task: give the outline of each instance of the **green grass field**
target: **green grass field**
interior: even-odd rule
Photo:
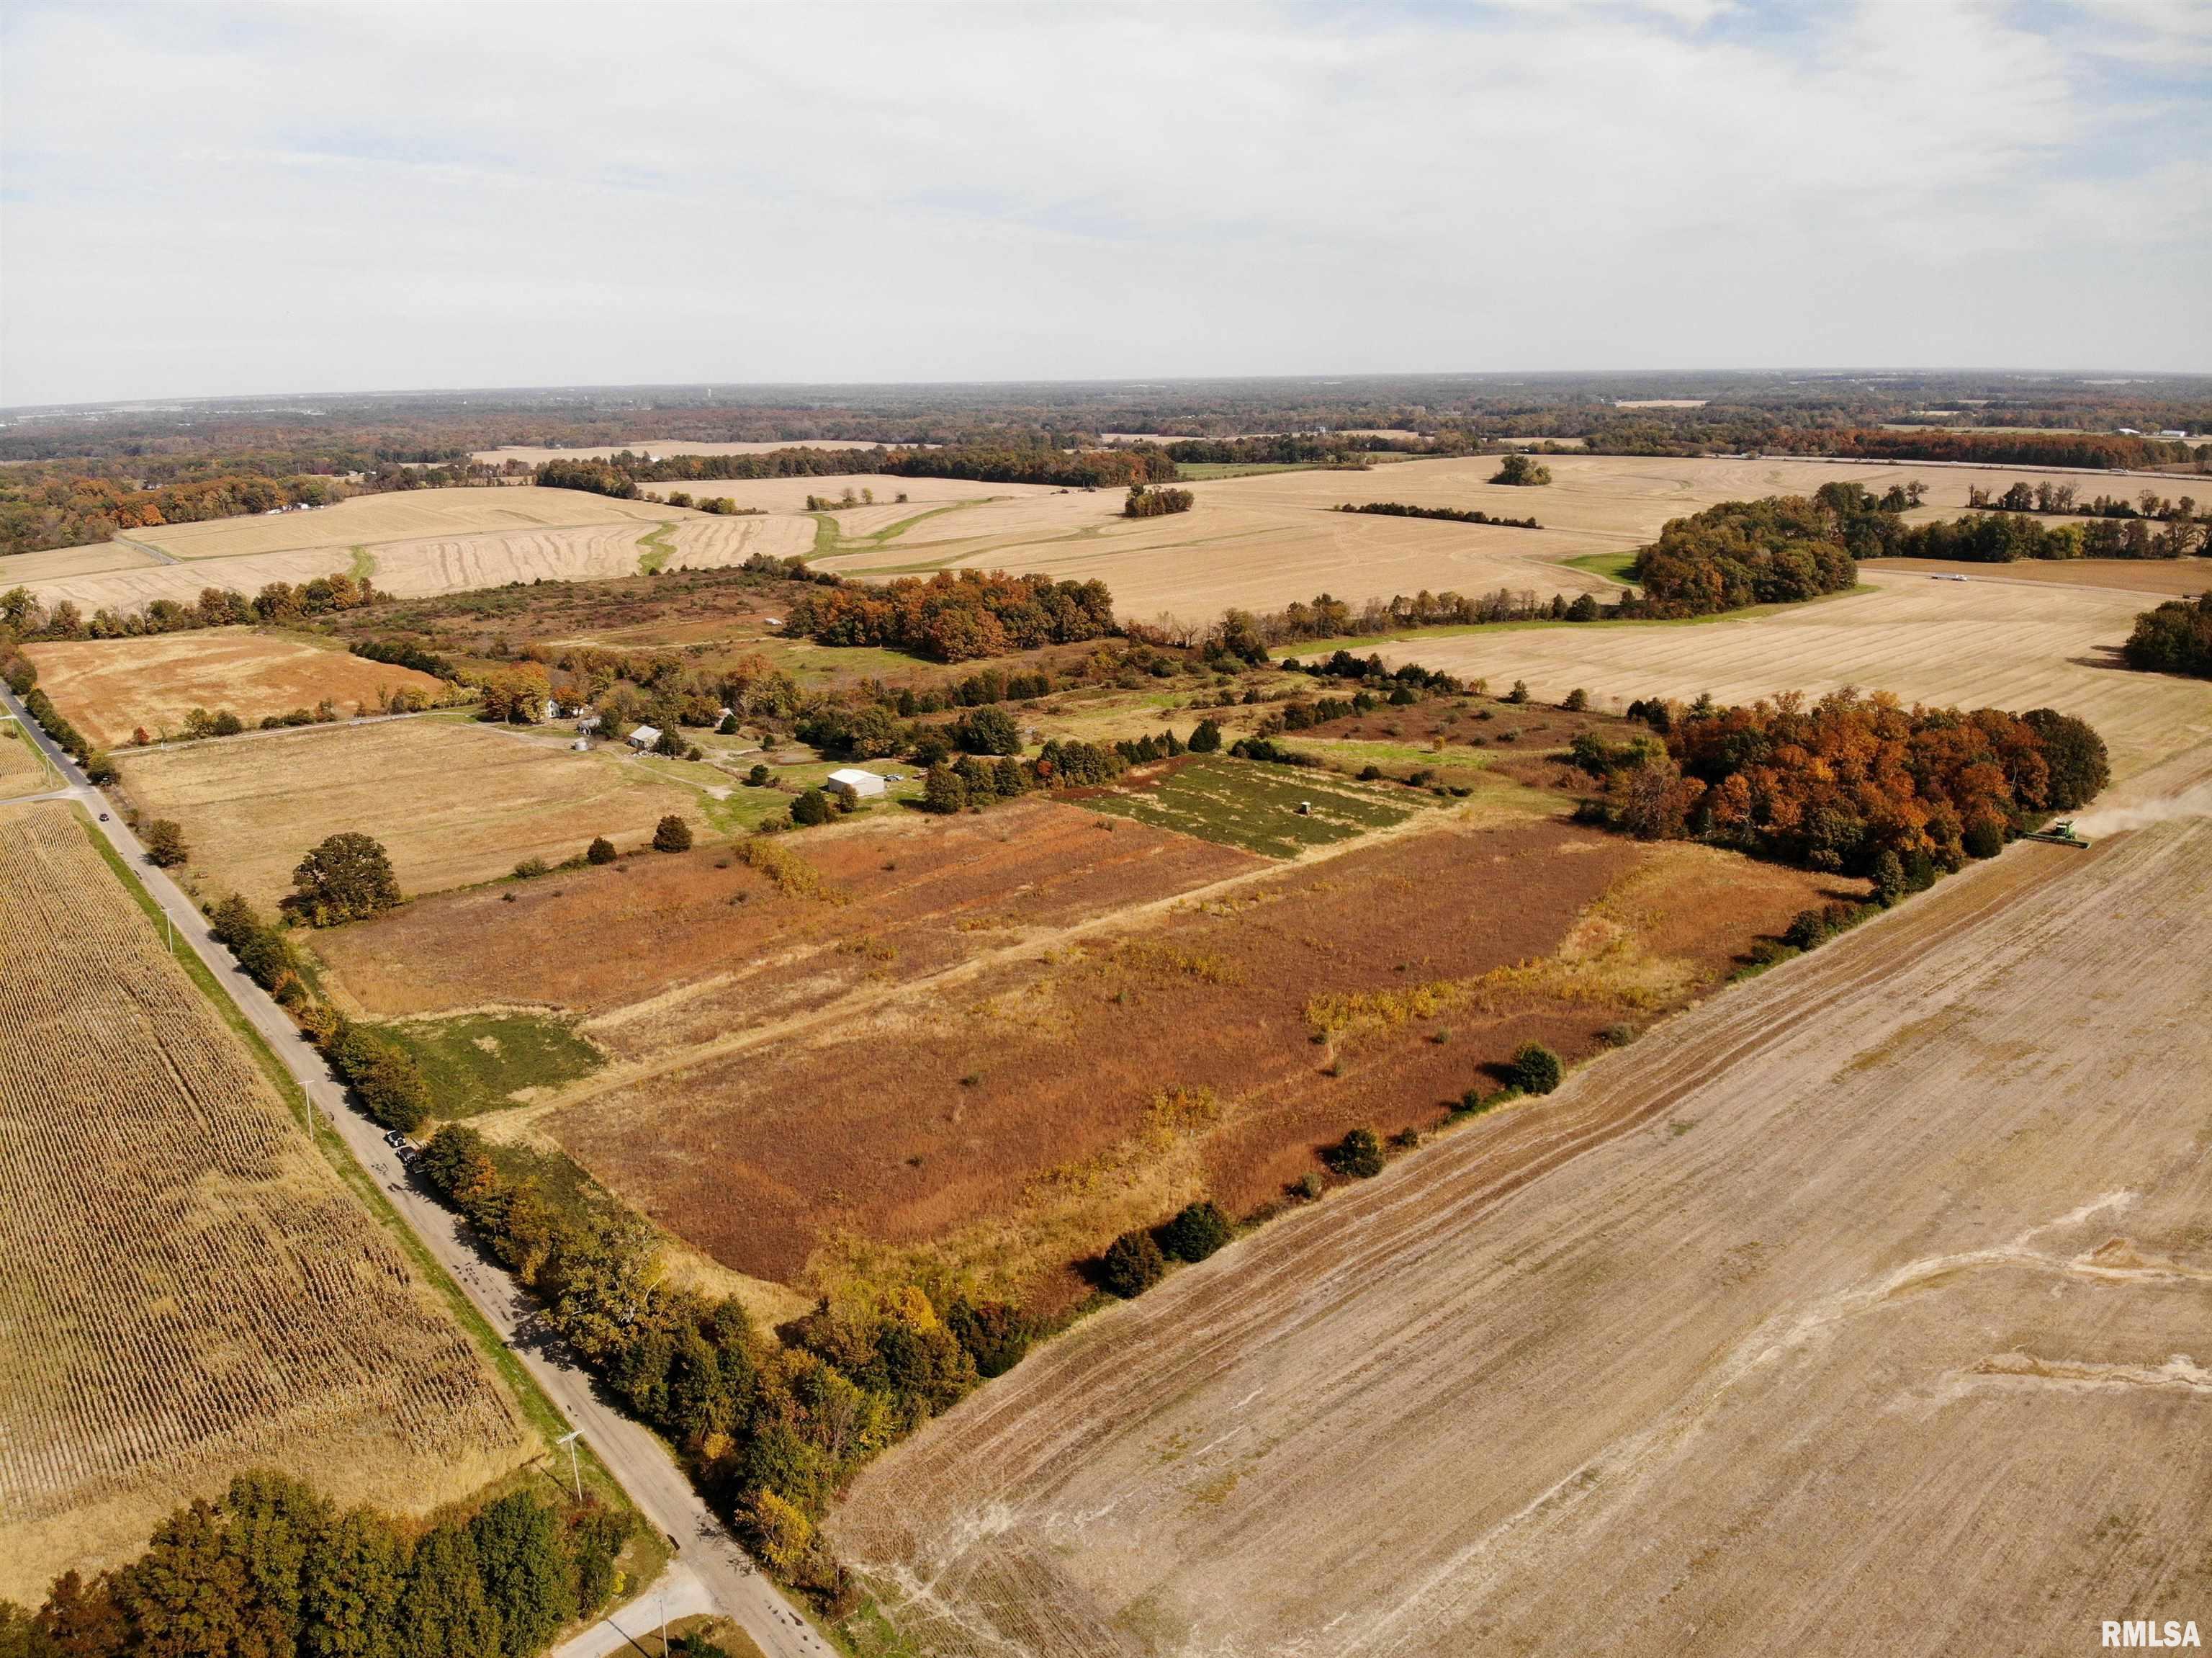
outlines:
[[[1292,858],[1307,848],[1328,844],[1404,822],[1425,800],[1401,789],[1352,783],[1316,771],[1210,756],[1192,761],[1155,780],[1126,783],[1079,802],[1091,808],[1275,857]],[[1311,808],[1303,815],[1297,809],[1303,802]]]
[[[430,1083],[439,1118],[455,1120],[509,1106],[517,1093],[526,1088],[555,1087],[589,1073],[605,1062],[599,1051],[562,1021],[539,1014],[469,1014],[441,1020],[400,1021],[380,1028],[416,1058]]]
[[[1567,566],[1584,570],[1626,585],[1634,585],[1631,570],[1637,556],[1636,551],[1593,553],[1559,561]]]

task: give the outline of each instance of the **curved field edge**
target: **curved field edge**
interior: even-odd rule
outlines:
[[[2099,1605],[2185,1611],[2172,1597],[2212,1512],[2212,1473],[2171,1458],[2212,1399],[2206,1350],[2206,1160],[2188,1103],[2212,1056],[2196,1005],[2207,967],[2197,916],[2212,885],[2212,823],[2166,823],[2084,854],[2027,845],[1596,1063],[1554,1097],[1453,1136],[1361,1188],[1267,1228],[1046,1349],[866,1472],[830,1527],[921,1653],[1300,1653],[1321,1628],[1340,1653],[1627,1650],[1768,1651],[1774,1610],[1808,1649],[1939,1652],[1996,1629],[2021,1651],[2076,1650]],[[2095,1541],[2116,1523],[2131,1541],[2124,1558]]]

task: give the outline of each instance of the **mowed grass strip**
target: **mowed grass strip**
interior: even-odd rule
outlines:
[[[555,1088],[590,1073],[605,1063],[604,1056],[565,1021],[536,1012],[465,1014],[447,1019],[398,1022],[379,1028],[415,1056],[429,1082],[437,1116],[450,1121],[510,1106],[527,1090]]]
[[[1090,808],[1278,858],[1292,858],[1308,848],[1328,844],[1405,822],[1419,804],[1407,795],[1395,800],[1378,790],[1353,785],[1303,769],[1292,769],[1220,756],[1188,760],[1170,771],[1135,777],[1079,802]]]

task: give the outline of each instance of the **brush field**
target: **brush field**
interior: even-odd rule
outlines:
[[[273,1466],[313,1481],[333,1496],[418,1513],[500,1477],[531,1452],[517,1412],[437,1299],[310,1146],[288,1107],[101,859],[73,808],[53,802],[0,808],[0,1594],[33,1602],[62,1570],[95,1570],[137,1551],[152,1521],[189,1497],[214,1495],[242,1467]]]
[[[326,640],[243,628],[222,628],[122,639],[32,644],[23,651],[39,669],[40,684],[63,711],[97,747],[115,747],[129,741],[135,728],[143,728],[157,741],[180,735],[185,715],[195,707],[233,711],[247,723],[333,700],[343,716],[375,713],[392,692],[406,689],[439,702],[451,689],[432,675],[359,657]]]

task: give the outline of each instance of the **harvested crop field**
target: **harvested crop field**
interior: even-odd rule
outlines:
[[[30,739],[14,718],[0,716],[0,797],[43,790],[56,784]]]
[[[672,510],[655,503],[626,501],[583,491],[526,486],[507,488],[441,488],[361,495],[326,508],[151,527],[135,532],[132,539],[179,558],[198,561],[307,549],[337,549],[429,537],[656,520],[670,516]]]
[[[517,1412],[441,1304],[309,1146],[287,1106],[100,858],[75,810],[55,802],[0,809],[0,1594],[33,1602],[60,1570],[95,1570],[138,1551],[153,1521],[189,1497],[214,1495],[241,1468],[272,1466],[313,1480],[332,1496],[419,1513],[495,1479],[530,1454]]]
[[[1875,592],[1848,594],[1756,616],[1683,624],[1601,624],[1495,628],[1377,643],[1384,659],[1489,680],[1493,689],[1521,678],[1538,699],[1557,702],[1578,686],[1605,706],[1654,696],[1692,699],[1707,691],[1724,704],[1796,689],[1815,695],[1844,685],[1891,692],[1906,702],[2024,710],[2047,705],[2090,720],[2110,746],[2115,775],[2123,777],[2180,747],[2212,737],[2212,683],[2127,671],[2116,655],[2146,600],[2135,594],[2014,583],[1937,582],[1869,569]]]
[[[2026,582],[2106,588],[2160,596],[2193,596],[2212,588],[2212,561],[2204,558],[2021,560],[2003,564],[1915,558],[1888,558],[1869,561],[1862,567],[1869,573],[1965,575],[1970,582]]]
[[[156,566],[160,561],[152,554],[119,540],[9,555],[0,558],[0,590],[57,579],[134,568]]]
[[[607,1071],[532,1119],[617,1193],[728,1266],[755,1276],[831,1288],[877,1251],[903,1252],[901,1270],[1054,1301],[1080,1289],[1066,1269],[1136,1220],[1157,1221],[1204,1189],[1238,1213],[1270,1201],[1350,1126],[1425,1127],[1523,1041],[1541,1039],[1570,1056],[1591,1051],[1607,1027],[1653,1019],[1719,978],[1742,949],[1826,893],[1813,878],[1696,848],[1650,849],[1546,820],[1457,827],[1441,809],[1407,832],[1315,856],[1286,872],[1249,871],[1167,903],[1048,936],[1012,934],[1002,948],[986,929],[959,966],[915,983],[897,960],[802,1016],[767,1000],[779,982],[811,997],[815,961],[794,960],[690,1035],[692,1047]],[[856,905],[851,947],[866,960],[877,938]],[[584,1027],[618,1041],[621,1015]]]
[[[386,847],[404,893],[412,896],[499,877],[531,856],[556,862],[577,855],[600,834],[627,849],[642,843],[662,815],[675,813],[702,826],[697,795],[608,746],[574,753],[563,736],[528,735],[452,716],[429,716],[353,727],[313,728],[195,744],[129,758],[123,785],[132,804],[149,815],[178,820],[193,854],[188,871],[204,896],[236,891],[264,907],[289,890],[291,872],[305,852],[331,833],[354,830],[373,835]]]
[[[143,728],[158,741],[180,734],[186,714],[195,707],[233,711],[248,723],[332,700],[343,716],[376,713],[395,690],[416,692],[434,701],[446,698],[449,687],[432,675],[359,657],[329,641],[242,628],[225,628],[113,640],[39,643],[23,649],[39,670],[41,687],[97,747],[113,747],[129,741],[135,728]]]
[[[2084,853],[2023,844],[1851,935],[1675,1020],[1540,1103],[1497,1114],[1075,1330],[875,1464],[828,1526],[839,1551],[878,1588],[917,1651],[935,1655],[1303,1654],[1438,1655],[1480,1651],[1661,1655],[2076,1653],[2095,1649],[2104,1618],[2202,1618],[2212,1490],[2204,1443],[2212,1334],[2204,1082],[2212,1067],[2203,988],[2212,980],[2212,820],[2165,820]]]

